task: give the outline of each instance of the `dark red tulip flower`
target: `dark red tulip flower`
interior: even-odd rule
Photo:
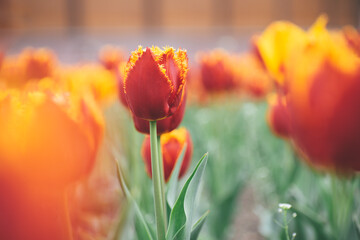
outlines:
[[[130,110],[135,117],[151,121],[164,119],[174,114],[178,109],[183,99],[186,80],[186,76],[188,69],[188,60],[186,51],[180,49],[176,51],[172,48],[167,47],[163,49],[157,47],[147,48],[144,50],[140,46],[136,51],[132,52],[124,73],[123,85],[124,95]]]

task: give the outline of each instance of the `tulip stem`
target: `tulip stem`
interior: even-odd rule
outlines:
[[[151,154],[152,176],[153,183],[154,187],[154,196],[155,216],[157,228],[157,234],[158,240],[165,240],[166,228],[164,208],[165,199],[164,198],[164,188],[163,190],[164,183],[164,179],[161,174],[162,164],[160,160],[157,138],[157,130],[156,121],[150,121],[150,136]]]
[[[162,188],[161,187],[162,192],[161,194],[162,196],[162,200],[163,210],[165,222],[165,229],[167,229],[167,210],[165,196],[165,184],[164,171],[163,160],[161,144],[160,137],[161,136],[157,136],[157,140],[158,154],[160,161],[160,169]]]

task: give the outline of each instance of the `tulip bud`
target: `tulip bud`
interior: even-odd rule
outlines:
[[[179,178],[185,175],[186,172],[190,165],[193,148],[191,137],[188,131],[184,128],[180,128],[168,133],[161,135],[160,139],[162,152],[164,173],[165,181],[168,181],[173,171],[177,161],[181,153],[181,151],[186,143],[186,150],[179,174]],[[142,147],[142,153],[143,159],[145,163],[147,172],[150,177],[152,176],[151,162],[150,141],[150,137],[147,135],[144,140]]]

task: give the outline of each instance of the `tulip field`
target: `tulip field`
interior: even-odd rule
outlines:
[[[360,32],[351,26],[335,29],[327,28],[327,16],[321,15],[312,25],[304,29],[290,22],[278,21],[247,39],[247,48],[242,51],[232,51],[218,48],[200,48],[195,52],[189,52],[181,46],[139,46],[134,49],[108,45],[96,50],[98,59],[68,64],[59,61],[59,49],[25,47],[15,54],[7,53],[12,49],[0,48],[0,191],[0,240],[236,240],[360,240],[360,179],[357,172],[360,168]]]

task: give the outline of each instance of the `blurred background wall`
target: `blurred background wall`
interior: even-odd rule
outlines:
[[[359,11],[360,5],[359,0],[179,0],[47,0],[0,0],[0,29],[25,31],[33,30],[56,29],[62,31],[77,28],[86,31],[92,31],[119,28],[142,29],[152,27],[160,29],[179,28],[201,28],[206,29],[216,27],[223,27],[232,29],[245,28],[263,28],[274,20],[284,19],[292,21],[302,26],[309,26],[320,13],[327,13],[330,19],[330,26],[341,26],[346,24],[359,25]]]
[[[138,45],[149,46],[155,45],[180,47],[188,50],[189,58],[192,65],[195,61],[196,52],[200,50],[209,50],[215,48],[223,48],[229,51],[242,52],[249,49],[251,36],[260,32],[274,20],[289,20],[305,28],[309,27],[322,12],[328,14],[330,21],[328,27],[338,27],[348,24],[359,27],[360,11],[360,0],[0,0],[0,50],[9,55],[18,53],[27,47],[46,47],[55,51],[60,61],[66,63],[70,63],[94,61],[98,60],[98,53],[103,46],[108,44],[118,46],[128,52],[137,48]]]

